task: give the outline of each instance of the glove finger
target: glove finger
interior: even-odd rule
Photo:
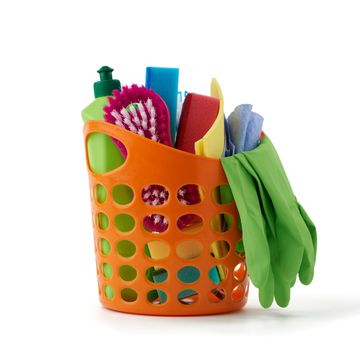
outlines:
[[[274,293],[276,302],[279,306],[284,308],[288,306],[290,299],[290,284],[279,275],[276,273],[274,273],[275,285]]]
[[[314,255],[314,259],[312,263],[308,263],[310,259],[306,256],[307,252],[308,251],[304,251],[304,258],[300,268],[299,274],[299,278],[301,282],[305,285],[311,284],[314,274],[314,267],[316,259],[317,241],[317,235],[315,226],[306,212],[300,204],[301,203],[297,203],[301,215],[308,229],[311,239],[313,245]]]
[[[289,304],[290,298],[290,283],[286,280],[284,278],[281,271],[280,267],[279,254],[278,239],[274,238],[271,235],[269,238],[269,243],[271,258],[271,263],[274,279],[274,294],[276,302],[280,307],[285,307]]]
[[[296,277],[292,282],[291,280],[290,287],[290,288],[294,287],[294,286],[296,282]]]
[[[274,278],[272,270],[270,269],[268,277],[264,285],[259,288],[259,299],[260,303],[264,308],[268,308],[272,305],[274,297]]]
[[[301,205],[299,202],[297,202],[298,208],[301,215],[310,233],[311,239],[312,240],[315,254],[316,256],[317,246],[317,235],[316,228],[314,224],[303,207]]]

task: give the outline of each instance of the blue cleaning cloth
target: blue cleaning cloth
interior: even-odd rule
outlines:
[[[225,139],[224,156],[227,157],[235,154],[235,146],[231,139],[229,123],[227,119],[228,118],[224,118],[224,122],[225,126],[224,125],[225,133]]]
[[[236,153],[252,150],[258,146],[263,124],[263,117],[256,113],[252,111],[252,104],[244,104],[236,107],[234,111],[230,115],[228,119],[229,126],[231,139],[235,145],[235,149]]]

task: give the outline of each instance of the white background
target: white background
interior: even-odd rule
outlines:
[[[321,346],[349,344],[345,348],[358,348],[360,316],[359,234],[359,152],[358,129],[360,117],[360,52],[359,48],[360,10],[358,1],[158,1],[13,1],[0,4],[1,66],[0,82],[1,110],[0,138],[1,168],[1,234],[0,343],[2,349],[91,349],[125,348],[139,343],[142,348],[193,348],[206,345],[235,347],[300,348],[321,340]],[[278,150],[296,195],[317,225],[319,245],[315,279],[310,286],[295,285],[289,308],[264,310],[259,306],[255,289],[251,288],[249,304],[243,312],[222,316],[187,318],[165,318],[128,315],[104,310],[98,301],[87,176],[85,165],[80,111],[93,100],[92,84],[97,78],[96,70],[103,65],[110,65],[123,84],[143,83],[146,65],[181,67],[180,89],[207,94],[211,77],[216,76],[225,94],[225,111],[227,116],[238,103],[252,103],[255,110],[265,118],[264,128]]]

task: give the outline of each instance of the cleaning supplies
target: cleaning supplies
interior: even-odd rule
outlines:
[[[292,190],[278,155],[269,138],[265,134],[258,147],[250,151],[239,153],[231,157],[222,158],[221,161],[235,199],[236,204],[241,215],[241,221],[243,233],[243,239],[249,274],[253,283],[259,290],[259,297],[261,304],[265,307],[269,307],[272,303],[274,296],[279,306],[284,307],[288,305],[290,297],[290,289],[294,284],[298,274],[302,284],[309,284],[313,277],[317,245],[316,228],[305,211],[298,202]]]
[[[134,199],[147,206],[159,206],[159,214],[149,214],[157,211],[148,210],[136,218],[136,232],[141,224],[148,237],[164,234],[164,239],[171,232],[182,237],[206,229],[201,215],[196,214],[198,206],[193,206],[194,210],[187,210],[186,206],[213,201],[218,213],[211,216],[209,236],[229,230],[224,236],[234,236],[230,242],[215,239],[209,248],[213,261],[223,259],[230,251],[238,253],[232,259],[240,258],[243,263],[246,255],[245,276],[248,272],[253,283],[259,290],[259,301],[265,307],[269,307],[275,298],[278,305],[284,307],[289,303],[291,290],[298,276],[302,284],[309,284],[313,278],[317,244],[316,228],[294,195],[276,151],[268,137],[262,132],[263,118],[252,110],[252,105],[238,105],[226,120],[224,113],[224,98],[219,84],[215,78],[211,82],[211,97],[193,93],[187,94],[183,104],[178,89],[179,70],[175,68],[147,67],[145,87],[136,85],[121,87],[120,82],[112,78],[112,69],[106,66],[99,69],[100,80],[94,84],[95,101],[82,111],[83,122],[94,120],[106,121],[140,136],[128,140],[128,134],[102,122],[89,122],[86,137],[90,174],[95,173],[104,174],[122,165],[130,150],[132,160],[135,150],[134,143],[147,142],[141,153],[145,157],[147,148],[154,145],[143,137],[170,147],[175,144],[178,149],[201,156],[188,158],[180,164],[197,160],[199,166],[194,173],[201,173],[201,168],[211,166],[210,162],[203,166],[201,160],[207,157],[221,160],[229,185],[227,185],[223,174],[210,186],[195,179],[169,184],[159,175],[159,184],[152,175],[155,170],[151,164],[141,173],[146,177],[146,171],[150,170],[149,182],[143,182],[132,190],[127,186],[115,191],[112,182],[109,188],[103,176],[96,177],[91,181],[93,199],[105,208],[110,204],[123,205]],[[223,283],[230,268],[225,264],[213,264],[200,271],[196,266],[184,266],[176,272],[177,279],[186,284],[194,283],[204,272],[212,282],[219,286],[210,291],[209,300],[216,303],[224,299],[226,293],[235,302],[234,289],[230,295]],[[157,260],[166,258],[175,249],[179,259],[201,259],[202,246],[186,239],[170,248],[159,239],[139,244],[146,257]],[[174,274],[160,263],[159,266],[146,266],[146,275],[149,282],[163,283]],[[113,224],[121,231],[111,211],[108,216],[96,214],[96,234],[104,235],[113,229]],[[169,290],[155,288],[146,295],[151,304],[161,304],[174,299]],[[195,303],[203,294],[191,289],[176,292],[178,301],[183,304]],[[134,301],[130,288],[123,288],[121,295],[125,301]],[[236,216],[232,206],[224,206],[234,199],[240,215],[237,223],[232,222]],[[129,223],[121,222],[122,228],[130,233],[134,228],[134,219]],[[174,219],[168,209],[174,202],[180,210]],[[105,278],[110,278],[112,272],[105,263],[102,271]],[[161,150],[167,151],[167,147],[155,145],[153,154]],[[239,295],[247,295],[245,281]],[[105,296],[114,298],[114,290],[109,294],[105,285]],[[126,281],[132,277],[123,273],[121,277]],[[206,190],[206,194],[201,190],[200,183]],[[182,174],[182,164],[177,172]],[[128,220],[123,214],[122,221]],[[118,140],[115,135],[122,135]],[[235,230],[237,225],[241,232]],[[235,279],[240,280],[234,272]],[[131,164],[130,156],[127,165]]]
[[[230,115],[228,119],[229,128],[231,139],[235,146],[235,152],[238,153],[244,151],[248,151],[254,149],[259,143],[260,137],[262,130],[263,118],[258,114],[252,111],[252,105],[248,104],[244,104],[236,107],[234,111]]]
[[[146,76],[145,87],[151,89],[158,94],[159,94],[166,104],[169,110],[170,116],[170,126],[172,142],[175,143],[177,124],[177,110],[178,96],[178,92],[179,68],[147,67],[146,70]]]

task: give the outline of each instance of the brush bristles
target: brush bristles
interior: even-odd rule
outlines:
[[[109,105],[104,108],[105,114],[104,119],[109,122],[117,125],[141,136],[163,144],[171,146],[170,128],[169,121],[169,113],[166,105],[159,95],[153,91],[142,86],[140,87],[134,84],[130,87],[124,86],[122,91],[114,90],[113,97],[109,97]]]

